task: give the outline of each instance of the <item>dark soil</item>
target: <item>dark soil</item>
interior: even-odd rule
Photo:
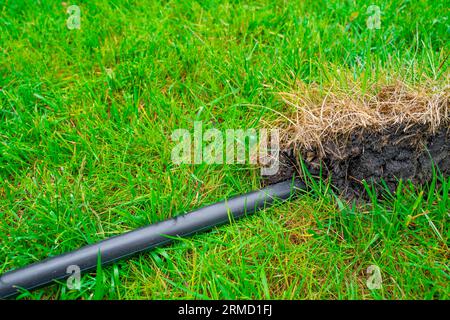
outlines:
[[[331,184],[338,188],[339,192],[350,198],[363,196],[365,192],[362,180],[380,186],[380,181],[384,180],[390,190],[394,191],[398,183],[398,179],[409,180],[414,183],[421,184],[428,182],[432,176],[432,163],[447,177],[450,173],[450,130],[447,126],[439,129],[433,136],[425,125],[416,125],[407,129],[401,126],[396,126],[379,131],[363,129],[350,135],[340,137],[338,141],[328,141],[323,144],[324,154],[316,150],[303,150],[299,148],[283,151],[280,155],[280,169],[277,175],[264,177],[264,183],[269,184],[288,179],[295,174],[301,177],[299,156],[303,161],[306,167],[313,176],[318,176],[322,166],[322,178],[331,179]]]

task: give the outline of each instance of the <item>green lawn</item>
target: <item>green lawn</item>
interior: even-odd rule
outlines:
[[[399,80],[414,87],[424,83],[449,84],[448,60],[450,37],[449,8],[445,1],[210,1],[78,0],[72,3],[48,0],[0,0],[0,273],[187,211],[261,186],[258,168],[248,165],[174,165],[171,160],[171,133],[178,128],[193,129],[193,121],[203,121],[204,128],[259,128],[276,120],[279,112],[288,111],[277,93],[293,91],[299,83],[348,91],[356,82],[363,92],[370,93],[373,87]],[[63,284],[20,295],[31,299],[170,299],[174,298],[371,299],[450,299],[449,236],[450,178],[438,176],[430,185],[422,187],[404,183],[397,192],[365,205],[356,205],[334,196],[327,185],[318,182],[307,195],[240,221],[104,268],[101,273],[83,275],[81,291],[71,291]],[[73,3],[81,8],[81,29],[68,30],[66,8]],[[383,280],[381,289],[369,290],[366,284],[369,265],[379,266]],[[373,4],[381,9],[381,29],[369,29],[366,25],[368,7]]]

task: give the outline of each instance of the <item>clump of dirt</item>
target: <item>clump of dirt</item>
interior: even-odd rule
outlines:
[[[284,149],[280,154],[278,175],[263,177],[266,184],[272,183],[291,178],[296,172],[301,178],[300,162],[304,163],[311,175],[319,175],[321,169],[323,178],[330,179],[332,184],[343,194],[349,197],[360,196],[364,193],[363,180],[379,186],[382,179],[392,191],[396,188],[399,179],[409,180],[414,183],[423,184],[431,179],[433,166],[445,175],[450,175],[450,114],[449,109],[450,91],[448,86],[438,89],[425,86],[414,89],[400,83],[375,90],[371,94],[356,90],[353,92],[340,92],[333,87],[325,93],[317,88],[301,86],[293,93],[281,93],[281,98],[293,112],[286,113],[276,125],[284,130],[282,138]]]
[[[306,169],[314,176],[318,176],[322,169],[322,178],[331,179],[331,183],[345,196],[350,198],[364,196],[363,180],[379,186],[382,179],[391,191],[395,190],[399,179],[408,180],[420,184],[431,181],[433,166],[445,175],[450,175],[450,129],[446,127],[439,128],[435,134],[430,134],[427,126],[418,124],[407,129],[401,125],[392,126],[379,131],[375,131],[368,129],[361,129],[346,136],[342,136],[336,141],[326,141],[319,147],[307,150],[301,148],[283,151],[280,155],[280,169],[277,175],[265,177],[264,182],[269,184],[288,179],[296,174],[302,177],[300,161],[303,161]]]

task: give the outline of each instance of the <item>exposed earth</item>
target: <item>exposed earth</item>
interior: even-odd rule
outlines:
[[[264,177],[264,184],[269,184],[288,179],[295,174],[302,176],[300,169],[301,158],[312,176],[319,176],[322,166],[322,178],[331,179],[331,184],[337,188],[338,192],[349,198],[364,196],[363,180],[379,186],[383,180],[391,191],[395,190],[399,179],[408,180],[420,184],[428,182],[432,178],[433,165],[445,176],[450,174],[450,128],[443,126],[431,134],[426,125],[417,124],[408,128],[398,125],[380,130],[362,129],[349,135],[340,137],[336,140],[324,142],[322,153],[316,148],[307,151],[301,148],[293,148],[280,153],[280,169],[277,175]]]

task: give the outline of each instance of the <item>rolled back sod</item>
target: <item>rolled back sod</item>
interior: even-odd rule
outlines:
[[[180,237],[188,236],[232,221],[282,201],[288,200],[308,188],[306,175],[328,180],[342,196],[353,198],[365,196],[364,182],[387,187],[390,191],[394,191],[400,179],[420,184],[429,182],[437,171],[447,177],[450,171],[449,87],[438,90],[414,90],[402,84],[382,87],[375,95],[351,95],[328,92],[324,97],[310,89],[280,94],[289,109],[274,125],[283,128],[283,149],[279,158],[279,170],[277,174],[264,177],[263,182],[269,186],[253,192],[225,200],[174,218],[144,227],[19,269],[7,272],[0,277],[0,297],[4,298],[16,295],[22,290],[31,290],[68,277],[67,270],[75,264],[82,271],[94,270],[98,263],[107,264],[143,251],[164,245]]]
[[[330,93],[322,96],[313,90],[299,90],[303,94],[281,93],[281,98],[295,110],[277,125],[284,127],[283,147],[280,156],[280,169],[277,175],[267,177],[264,182],[268,184],[283,180],[295,174],[301,177],[305,174],[304,170],[313,176],[329,180],[338,193],[348,198],[366,197],[365,184],[373,186],[377,189],[393,192],[398,185],[399,180],[410,181],[415,184],[428,183],[436,172],[448,177],[450,170],[450,146],[449,87],[428,89],[412,89],[401,83],[382,87],[373,95]]]

